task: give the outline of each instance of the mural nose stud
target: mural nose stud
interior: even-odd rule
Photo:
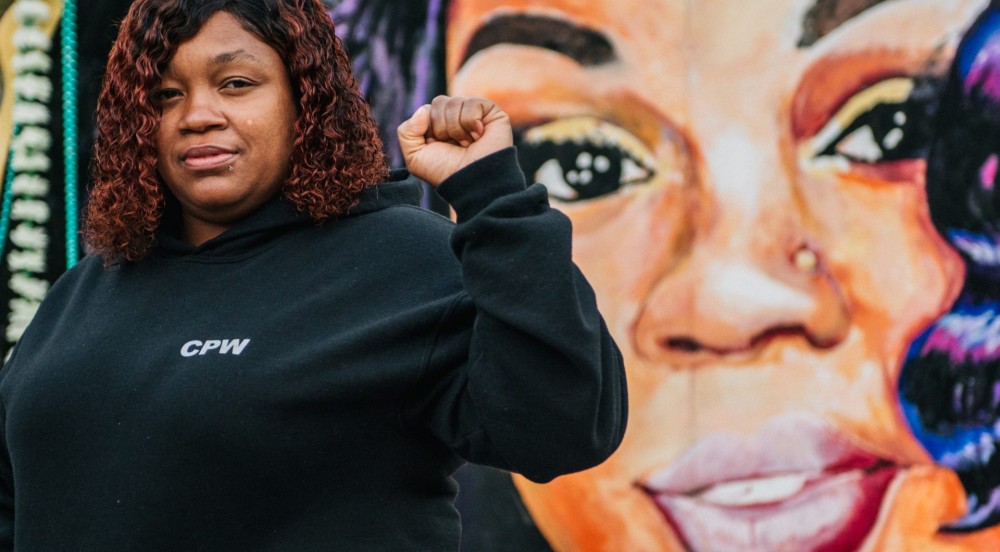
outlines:
[[[803,245],[792,254],[792,264],[800,271],[809,273],[814,272],[817,270],[819,263],[818,255],[809,246]]]

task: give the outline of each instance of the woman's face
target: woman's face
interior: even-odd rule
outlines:
[[[715,0],[505,0],[452,0],[447,56],[451,93],[487,96],[504,106],[518,128],[521,160],[574,222],[574,257],[596,289],[602,310],[624,354],[630,389],[630,424],[622,447],[603,465],[541,486],[518,480],[520,491],[545,536],[559,550],[855,550],[938,550],[950,546],[997,547],[997,532],[942,537],[936,528],[964,512],[964,494],[954,474],[935,466],[905,425],[896,390],[902,357],[915,334],[949,306],[959,288],[963,267],[929,222],[924,189],[924,159],[936,82],[949,64],[956,39],[987,2],[980,0],[957,1]]]
[[[217,235],[277,194],[288,174],[297,109],[292,88],[284,64],[276,51],[250,33],[231,14],[219,12],[209,18],[193,38],[181,44],[163,72],[161,86],[157,94],[162,113],[156,136],[159,174],[181,205],[184,239],[196,245]]]

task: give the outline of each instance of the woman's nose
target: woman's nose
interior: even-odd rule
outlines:
[[[226,124],[226,118],[218,102],[208,93],[193,92],[188,95],[182,106],[183,111],[179,121],[179,125],[182,132],[203,132],[214,129],[224,128]]]
[[[800,340],[804,345],[819,348],[832,347],[844,339],[849,327],[848,310],[838,284],[824,266],[822,250],[803,243],[784,250],[763,247],[756,255],[753,251],[729,251],[695,245],[690,258],[654,284],[638,316],[633,331],[636,349],[646,358],[679,366],[711,361],[723,357],[751,354],[779,340]]]

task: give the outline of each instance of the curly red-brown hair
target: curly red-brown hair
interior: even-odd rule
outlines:
[[[320,0],[136,0],[125,17],[111,51],[97,110],[97,137],[93,167],[95,184],[88,203],[85,236],[89,247],[106,259],[139,260],[150,251],[163,215],[167,194],[157,171],[156,133],[161,115],[155,97],[162,71],[180,44],[193,37],[210,16],[222,10],[236,17],[247,30],[275,49],[284,61],[299,105],[299,115],[295,125],[290,174],[281,192],[298,208],[318,221],[343,213],[356,203],[360,190],[387,177],[388,170],[376,124],[351,72],[350,62]]]

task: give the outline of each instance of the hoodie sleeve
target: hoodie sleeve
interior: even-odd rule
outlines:
[[[627,417],[626,384],[621,356],[597,308],[593,290],[571,259],[571,223],[563,214],[549,207],[544,186],[526,186],[512,147],[463,168],[439,186],[438,191],[454,208],[458,218],[450,243],[461,264],[464,291],[455,298],[439,325],[434,346],[428,356],[419,392],[406,408],[407,418],[429,430],[466,460],[517,472],[538,483],[599,464],[617,448],[623,436]]]

